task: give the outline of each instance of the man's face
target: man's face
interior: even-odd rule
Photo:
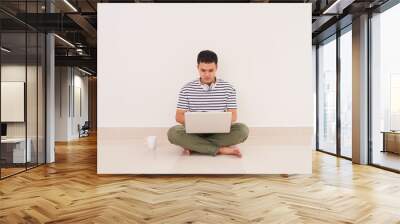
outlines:
[[[202,83],[209,84],[211,84],[214,80],[216,75],[217,65],[214,63],[202,63],[202,62],[198,64],[198,68]]]

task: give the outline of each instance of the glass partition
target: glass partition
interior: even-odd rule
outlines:
[[[0,147],[1,153],[1,162],[2,160],[1,172],[2,178],[26,170],[26,162],[30,162],[31,156],[31,150],[27,151],[26,136],[26,100],[26,83],[27,67],[26,62],[27,58],[26,37],[26,32],[21,32],[17,33],[1,33],[1,40],[2,53],[1,60],[1,100],[1,117],[2,134]]]
[[[45,62],[46,58],[45,45],[46,43],[45,34],[31,26],[14,18],[11,14],[6,14],[0,11],[0,45],[1,49],[0,60],[0,91],[1,95],[0,100],[1,104],[0,109],[1,132],[0,157],[0,177],[1,179],[37,166],[41,164],[45,163],[45,72]],[[11,9],[15,9],[17,14],[26,13],[44,13],[44,1],[0,1],[0,7]]]

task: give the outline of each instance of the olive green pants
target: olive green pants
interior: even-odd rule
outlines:
[[[249,129],[245,124],[239,123],[234,123],[231,127],[230,133],[203,134],[187,134],[183,125],[178,125],[171,127],[168,131],[168,139],[172,144],[177,145],[182,147],[199,153],[213,155],[214,157],[217,153],[219,148],[225,146],[230,146],[238,144],[244,142],[247,138],[249,133]]]

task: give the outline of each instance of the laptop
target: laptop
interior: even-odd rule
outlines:
[[[185,112],[185,125],[186,133],[230,133],[231,124],[232,112]]]

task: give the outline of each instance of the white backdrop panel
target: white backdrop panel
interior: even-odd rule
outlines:
[[[174,124],[175,111],[178,92],[185,83],[198,77],[196,66],[196,58],[199,51],[206,49],[214,50],[219,55],[219,68],[217,76],[233,84],[237,90],[239,110],[239,121],[246,123],[250,126],[273,127],[309,127],[313,125],[313,91],[311,61],[311,4],[154,4],[98,4],[98,127],[146,127],[169,126]]]

